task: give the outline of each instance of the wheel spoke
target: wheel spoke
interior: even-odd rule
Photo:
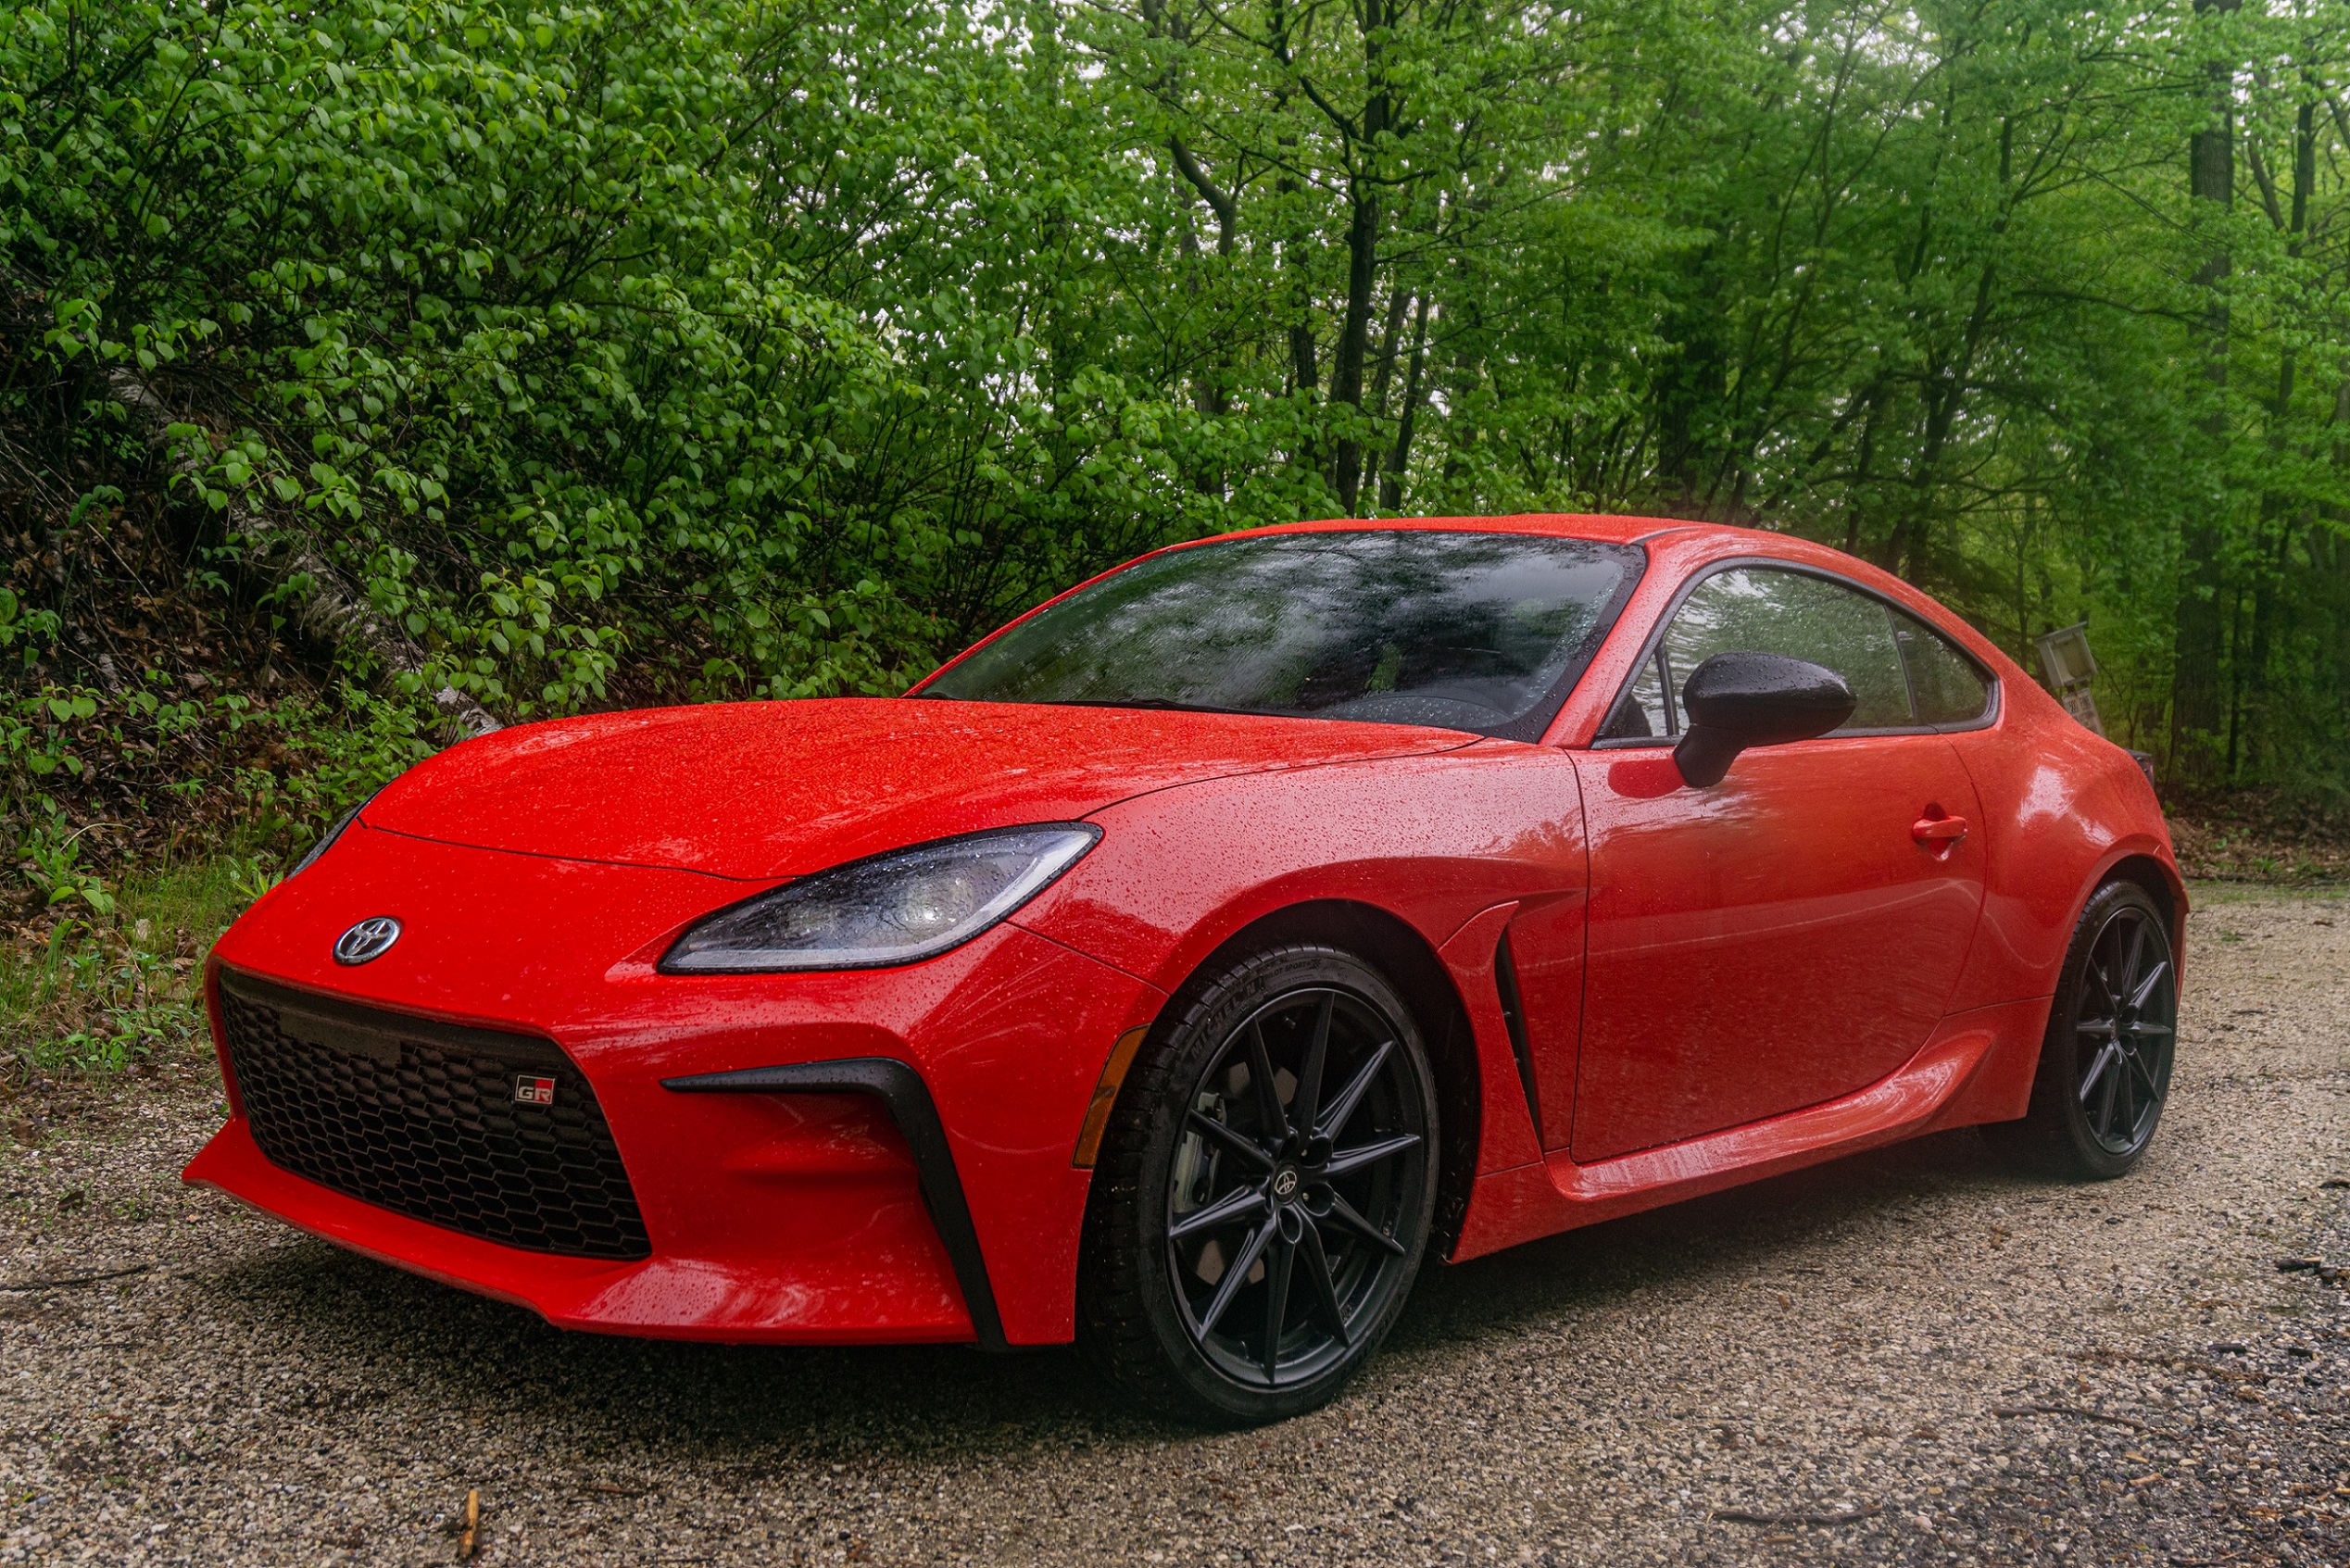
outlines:
[[[2168,974],[2169,966],[2167,961],[2157,961],[2128,998],[2127,1007],[2134,1011],[2144,1007],[2155,989]]]
[[[1239,1189],[1207,1206],[1181,1218],[1170,1225],[1167,1235],[1170,1241],[1177,1241],[1203,1231],[1228,1225],[1248,1218],[1263,1209],[1266,1202],[1263,1193],[1254,1185]]]
[[[2133,920],[2130,923],[2122,968],[2122,977],[2115,991],[2117,995],[2128,997],[2137,990],[2146,933],[2146,925],[2143,921]]]
[[[1267,1253],[1266,1298],[1264,1337],[1260,1359],[1269,1384],[1277,1379],[1279,1355],[1297,1247],[1285,1236],[1276,1236]]]
[[[2174,1032],[2170,1025],[2139,1021],[2124,1027],[2121,1033],[2128,1037],[2150,1036],[2166,1037],[2172,1035]]]
[[[1250,1071],[1254,1081],[1260,1116],[1266,1135],[1277,1144],[1287,1138],[1290,1129],[1287,1115],[1280,1102],[1274,1071],[1259,1023],[1253,1020],[1250,1025]]]
[[[2108,1002],[2108,1014],[2118,1013],[2120,1004],[2119,994],[2104,965],[2098,961],[2093,951],[2086,966],[2083,978],[2086,985],[2091,985]]]
[[[1276,1162],[1274,1157],[1244,1134],[1195,1110],[1187,1113],[1187,1124],[1202,1135],[1219,1144],[1260,1171],[1272,1171]]]
[[[1290,1125],[1308,1134],[1315,1126],[1327,1056],[1328,1043],[1338,998],[1336,992],[1326,992],[1323,996],[1290,1108]]]
[[[1336,1140],[1388,1059],[1395,1042],[1388,1040],[1376,1047],[1364,1065],[1325,1111],[1318,1125],[1312,1129],[1313,1135],[1326,1140]]]
[[[2159,1094],[2152,1069],[2145,1061],[2142,1053],[2132,1047],[2124,1046],[2123,1056],[2132,1073],[2143,1085],[2146,1096],[2150,1099]]]
[[[1278,1228],[1278,1218],[1271,1217],[1252,1233],[1222,1277],[1206,1311],[1200,1314],[1198,1332],[1203,1340],[1210,1335],[1245,1283],[1258,1258]]]
[[[2119,1046],[2109,1041],[2099,1051],[2087,1073],[2083,1077],[2080,1086],[2079,1097],[2083,1106],[2087,1106],[2102,1077],[2112,1064],[2113,1059],[2119,1053]]]
[[[2104,1074],[2104,1085],[2095,1120],[2095,1129],[2100,1138],[2110,1138],[2117,1101],[2126,1073],[2108,1072]],[[2118,1046],[2109,1048],[2109,1056],[2118,1058],[2120,1049]]]
[[[1407,1250],[1403,1244],[1376,1227],[1366,1219],[1342,1196],[1332,1191],[1327,1194],[1331,1206],[1327,1218],[1369,1242],[1394,1255],[1401,1256]]]
[[[2104,1018],[2078,1020],[2076,1026],[2077,1033],[2086,1035],[2110,1035],[2117,1028],[2115,1020],[2111,1016]]]
[[[1416,1147],[1423,1141],[1418,1134],[1404,1134],[1350,1149],[1334,1151],[1327,1161],[1315,1175],[1317,1180],[1329,1181],[1350,1174]]]
[[[1303,1256],[1308,1280],[1313,1290],[1317,1303],[1327,1323],[1342,1345],[1351,1345],[1351,1337],[1342,1306],[1338,1298],[1335,1283],[1317,1224],[1309,1217],[1300,1248]]]

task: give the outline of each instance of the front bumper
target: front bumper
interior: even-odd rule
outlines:
[[[820,1343],[956,1341],[977,1337],[943,1250],[922,1220],[919,1201],[873,1193],[834,1207],[836,1219],[844,1210],[864,1246],[852,1250],[802,1247],[787,1259],[683,1257],[660,1253],[642,1262],[621,1263],[519,1250],[391,1212],[283,1171],[262,1155],[244,1117],[233,1117],[182,1173],[187,1182],[221,1190],[306,1232],[423,1276],[534,1310],[557,1327],[655,1337]]]
[[[1058,1343],[1072,1337],[1077,1242],[1089,1173],[1071,1166],[1072,1148],[1099,1073],[1117,1035],[1155,1011],[1159,994],[1129,976],[1008,923],[938,959],[894,972],[762,976],[662,976],[653,961],[685,923],[755,887],[692,873],[469,849],[356,827],[330,855],[249,910],[216,949],[214,1029],[219,1039],[218,966],[345,1001],[447,1023],[530,1033],[557,1043],[592,1085],[641,1209],[652,1255],[626,1263],[523,1250],[392,1212],[278,1167],[260,1149],[231,1074],[232,1120],[184,1173],[320,1236],[434,1278],[529,1307],[560,1326],[634,1335],[738,1341]],[[383,959],[348,970],[332,961],[333,938],[356,921],[389,912],[407,929]],[[927,1131],[909,1107],[918,1098],[933,1108]]]

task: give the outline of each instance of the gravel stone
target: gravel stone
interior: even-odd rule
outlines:
[[[959,1348],[785,1349],[647,1343],[557,1333],[531,1315],[346,1254],[176,1179],[221,1111],[218,1084],[191,1070],[66,1103],[1,1105],[0,1274],[0,1562],[451,1563],[469,1487],[482,1494],[481,1563],[1866,1563],[2343,1564],[2350,1558],[2350,898],[2205,887],[2191,927],[2180,1064],[2157,1147],[2135,1177],[2109,1185],[2060,1185],[2016,1173],[1972,1132],[1945,1135],[1428,1273],[1385,1354],[1329,1411],[1259,1433],[1213,1434],[1157,1424],[1117,1407],[1062,1350],[992,1358]]]

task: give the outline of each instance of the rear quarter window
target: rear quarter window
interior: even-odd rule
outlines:
[[[1980,719],[1989,709],[1991,684],[1972,659],[1946,638],[1909,614],[1894,610],[1893,621],[1919,723],[1932,725],[1963,724]]]

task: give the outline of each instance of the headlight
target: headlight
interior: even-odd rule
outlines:
[[[339,838],[380,791],[380,788],[344,813],[300,859],[287,874],[288,878],[297,875],[321,857]]]
[[[1087,823],[1057,823],[986,832],[883,854],[808,876],[716,912],[686,931],[661,959],[660,969],[672,973],[768,972],[887,967],[926,960],[972,939],[1035,897],[1100,839],[1100,830]]]

